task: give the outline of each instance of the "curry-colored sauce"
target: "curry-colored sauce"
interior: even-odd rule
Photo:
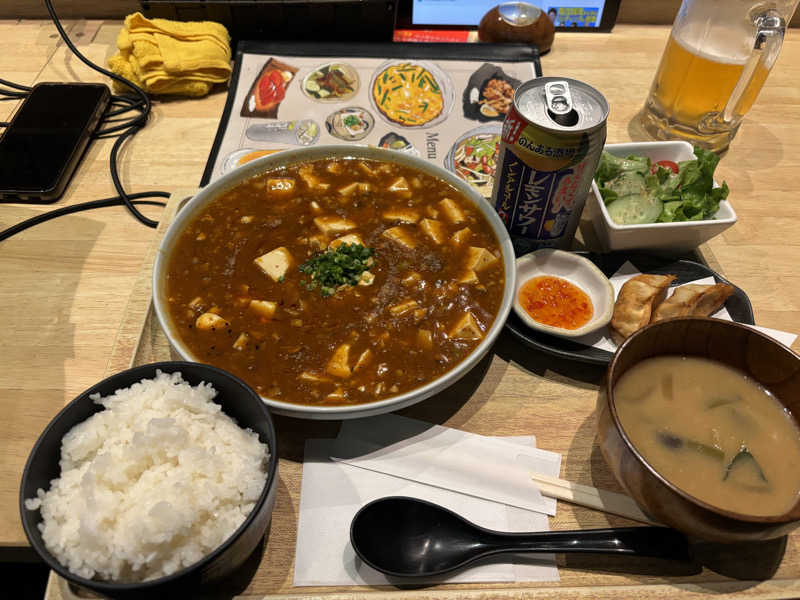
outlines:
[[[501,248],[488,221],[469,199],[441,179],[398,163],[353,159],[324,159],[277,168],[240,183],[203,208],[185,228],[170,253],[167,282],[170,316],[183,342],[197,360],[223,368],[244,379],[262,395],[280,401],[311,405],[351,405],[385,399],[425,385],[465,359],[481,342],[497,316],[503,297],[505,280]],[[328,251],[338,243],[354,243],[373,250],[367,280],[324,294],[303,265]]]
[[[588,295],[575,285],[563,279],[552,276],[539,276],[531,279],[522,286],[519,292],[519,301],[526,312],[536,321],[550,326],[573,330],[583,326],[590,320],[593,314],[593,305]]]

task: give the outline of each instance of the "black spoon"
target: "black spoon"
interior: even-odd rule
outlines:
[[[422,500],[406,497],[388,497],[373,501],[360,509],[351,522],[350,541],[356,553],[365,564],[387,575],[405,577],[438,575],[457,569],[485,556],[507,552],[560,553],[564,552],[595,553],[653,557],[685,561],[690,561],[687,538],[677,531],[662,527],[637,527],[530,533],[506,533],[489,530],[473,524],[448,509]]]

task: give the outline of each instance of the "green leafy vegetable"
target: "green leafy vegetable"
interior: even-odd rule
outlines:
[[[760,482],[765,483],[768,481],[758,462],[749,450],[746,445],[743,444],[738,452],[727,466],[724,473],[723,481],[727,480],[737,467],[744,468],[749,467],[748,472]]]
[[[352,115],[348,115],[343,119],[344,125],[349,127],[353,127],[357,126],[361,124],[361,120],[358,116]]]
[[[299,266],[299,270],[303,273],[310,276],[311,280],[302,282],[306,289],[312,290],[318,287],[323,296],[329,296],[335,293],[340,286],[356,285],[365,271],[374,263],[374,249],[358,244],[351,244],[343,243],[334,250],[329,250],[310,259]]]
[[[672,450],[687,449],[712,459],[721,463],[724,458],[724,452],[718,448],[689,439],[686,439],[667,431],[660,430],[656,432],[657,438],[661,444]]]
[[[601,196],[615,222],[626,224],[662,222],[693,221],[711,219],[719,208],[719,202],[728,196],[729,188],[725,182],[718,188],[713,188],[713,177],[719,158],[714,152],[700,148],[694,148],[695,159],[678,163],[678,173],[659,165],[651,170],[651,162],[647,157],[631,156],[622,159],[603,151],[595,177]],[[625,208],[611,210],[612,204],[625,198]],[[658,212],[654,219],[653,212]]]

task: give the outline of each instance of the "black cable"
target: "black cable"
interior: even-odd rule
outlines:
[[[87,59],[74,45],[63,28],[50,0],[44,0],[50,16],[64,43],[79,60],[92,69],[128,87],[138,98],[127,95],[113,95],[109,107],[115,107],[104,114],[103,123],[116,123],[95,132],[94,137],[100,139],[118,136],[112,147],[109,160],[111,179],[119,196],[81,203],[42,213],[8,228],[0,233],[0,242],[29,228],[52,219],[77,212],[110,206],[124,205],[136,219],[147,226],[155,228],[158,222],[148,218],[135,207],[139,204],[165,206],[164,202],[137,200],[141,198],[155,197],[168,198],[170,193],[161,191],[126,194],[119,177],[117,162],[119,151],[123,143],[138,132],[147,122],[151,108],[151,102],[146,92],[131,81],[99,66]],[[0,88],[0,100],[15,100],[28,97],[31,87],[0,79],[0,84],[6,88]],[[110,118],[135,110],[140,114],[118,119]],[[7,127],[9,123],[0,121],[0,127]]]
[[[4,127],[2,128],[9,127],[7,126],[11,123],[7,122],[0,122],[0,127]]]
[[[117,170],[117,155],[121,146],[127,138],[132,136],[142,127],[138,125],[131,128],[119,136],[112,147],[110,158],[111,172],[112,181],[117,189],[122,189],[122,187]],[[119,194],[130,211],[139,221],[148,226],[154,228],[158,227],[158,222],[147,217],[136,209],[131,201],[129,196],[125,194]]]
[[[125,140],[133,135],[146,124],[151,108],[151,102],[146,92],[134,83],[125,78],[99,66],[88,60],[74,45],[63,28],[50,0],[44,0],[50,16],[62,39],[70,50],[79,60],[92,69],[126,86],[138,95],[142,104],[139,116],[134,117],[127,124],[114,126],[98,131],[96,135],[105,136],[118,131],[122,132],[115,142],[110,155],[109,162],[112,180],[119,196],[136,219],[150,227],[156,227],[158,222],[148,218],[137,209],[124,189],[118,176],[117,157],[120,147]],[[124,103],[128,100],[120,100]]]
[[[105,207],[125,205],[129,203],[161,206],[165,206],[165,202],[142,200],[133,201],[136,199],[146,197],[170,197],[167,192],[142,192],[127,195],[127,200],[120,197],[115,197],[81,203],[64,207],[37,215],[10,227],[0,232],[0,241],[4,241],[10,237],[32,227],[58,217],[82,211]]]
[[[31,90],[31,87],[15,83],[4,79],[0,79],[0,84],[4,85],[7,87],[15,88],[26,92]]]
[[[28,96],[28,92],[20,92],[9,90],[0,89],[0,95],[8,99],[20,99],[24,98]]]
[[[129,80],[97,65],[86,58],[74,45],[69,38],[62,26],[54,10],[51,0],[44,0],[50,16],[62,39],[75,56],[88,67],[128,87],[139,95],[145,107],[142,115],[137,119],[143,123],[146,122],[148,116],[151,108],[151,102],[145,91]]]

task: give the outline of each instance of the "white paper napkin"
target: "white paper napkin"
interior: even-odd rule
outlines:
[[[608,326],[587,335],[571,339],[576,342],[614,353],[618,345],[612,340]],[[610,279],[614,292],[614,297],[617,297],[623,284],[641,272],[631,263],[627,260]],[[773,338],[787,346],[791,346],[796,339],[797,335],[764,327],[753,325],[747,325]],[[731,321],[733,320],[724,305],[720,310],[709,316],[716,318]],[[711,285],[715,283],[714,278],[710,276],[686,283],[705,285]],[[670,297],[679,286],[675,286],[668,289],[667,297]]]
[[[396,583],[362,563],[356,556],[349,542],[349,527],[355,513],[366,503],[383,496],[400,495],[421,498],[444,506],[483,527],[506,531],[546,531],[550,528],[545,514],[519,509],[437,487],[420,484],[392,476],[330,460],[332,440],[309,440],[306,444],[301,491],[294,578],[294,586],[329,585],[382,585]],[[414,581],[418,583],[470,582],[559,581],[554,555],[512,555],[496,563],[480,564],[448,576]],[[529,450],[535,438],[507,438],[503,441],[518,450]]]
[[[529,476],[530,472],[559,475],[561,455],[531,447],[524,447],[496,438],[490,438],[390,414],[363,419],[344,421],[332,450],[332,458],[351,465],[384,473],[432,486],[440,487],[524,509],[555,515],[556,499],[543,497]]]

